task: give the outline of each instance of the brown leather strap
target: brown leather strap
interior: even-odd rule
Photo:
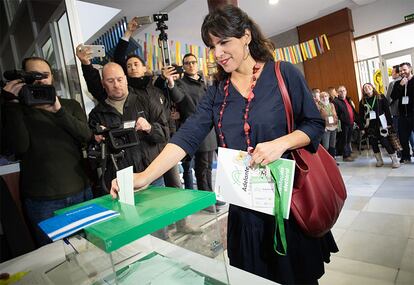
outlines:
[[[278,86],[280,90],[284,104],[286,116],[287,125],[288,129],[288,133],[291,133],[293,130],[293,121],[294,123],[293,116],[293,112],[290,98],[280,70],[280,61],[275,62],[275,71],[278,83]]]

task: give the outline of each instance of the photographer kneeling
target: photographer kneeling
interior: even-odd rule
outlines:
[[[53,77],[50,65],[44,58],[31,57],[23,60],[22,67],[28,78],[32,74],[31,82],[22,76],[22,78],[9,81],[2,90],[2,96],[10,100],[4,104],[3,120],[6,146],[20,161],[20,190],[24,209],[32,227],[32,231],[39,247],[52,241],[40,230],[37,224],[43,220],[52,217],[54,211],[93,198],[83,166],[82,148],[91,138],[92,134],[88,127],[85,114],[79,103],[71,99],[62,99],[57,97],[53,87]],[[51,100],[45,104],[44,98]]]

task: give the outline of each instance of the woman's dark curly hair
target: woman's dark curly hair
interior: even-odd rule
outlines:
[[[257,61],[266,61],[273,60],[273,52],[274,47],[272,42],[265,38],[257,24],[243,11],[239,8],[232,5],[227,5],[211,12],[205,17],[201,29],[201,33],[203,41],[208,48],[213,46],[210,35],[220,38],[227,38],[231,37],[240,38],[244,36],[247,28],[251,33],[251,41],[249,44],[250,55]],[[229,75],[218,65],[218,70],[217,79],[222,80]]]

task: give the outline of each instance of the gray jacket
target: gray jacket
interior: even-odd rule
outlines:
[[[402,78],[397,78],[389,83],[389,84],[386,95],[386,99],[388,100],[392,117],[397,116],[399,115],[398,104],[398,98],[397,100],[393,100],[391,97],[391,95],[394,85],[396,81],[401,79]]]

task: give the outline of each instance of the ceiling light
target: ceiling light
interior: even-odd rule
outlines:
[[[275,5],[280,1],[278,0],[270,0],[267,2],[271,5]]]

